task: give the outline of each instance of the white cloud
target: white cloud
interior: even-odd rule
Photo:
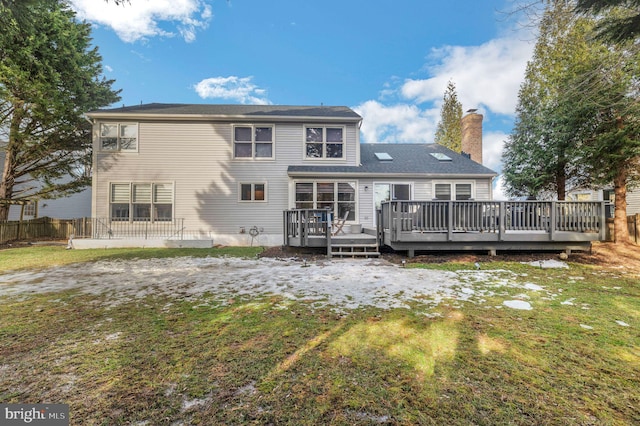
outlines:
[[[447,46],[438,49],[434,49],[430,58],[432,63],[426,67],[433,76],[427,79],[415,80],[407,80],[401,88],[402,97],[419,103],[441,101],[448,81],[452,79],[456,86],[457,92],[464,109],[483,106],[494,113],[511,115],[515,113],[518,91],[524,75],[526,64],[532,53],[533,45],[530,41],[521,39],[517,33],[513,33],[511,38],[498,38],[478,46],[463,47],[459,46]]]
[[[493,200],[497,200],[499,201],[504,200],[508,200],[509,198],[506,194],[504,186],[504,175],[500,175],[495,179],[494,183],[493,192]]]
[[[371,100],[353,108],[364,118],[361,130],[363,142],[368,143],[425,143],[432,142],[435,129],[435,124],[439,115],[439,110],[422,110],[415,105],[402,104],[387,106],[376,101]]]
[[[196,92],[202,99],[213,98],[223,99],[246,104],[255,104],[262,105],[271,103],[265,96],[266,90],[257,87],[252,81],[253,77],[244,77],[231,76],[227,77],[214,77],[205,79],[193,86]]]
[[[71,5],[81,19],[109,27],[125,42],[133,42],[150,37],[160,36],[167,37],[176,36],[175,32],[161,28],[160,23],[169,22],[174,24],[177,32],[181,35],[186,42],[195,41],[197,30],[206,28],[212,18],[212,8],[202,0],[134,0],[123,5],[116,5],[113,1],[93,0],[71,0]]]
[[[483,132],[483,165],[496,171],[501,171],[502,166],[501,159],[504,143],[507,139],[508,135],[503,132],[498,131],[496,132]]]
[[[431,77],[423,79],[410,79],[402,81],[395,77],[381,89],[379,101],[369,100],[354,108],[364,118],[362,128],[363,142],[402,142],[431,143],[440,117],[440,109],[447,82],[453,79],[463,109],[477,108],[484,115],[483,156],[484,165],[500,173],[502,168],[501,156],[508,130],[485,130],[501,120],[507,124],[515,115],[519,89],[524,77],[527,62],[530,58],[533,50],[532,35],[515,31],[477,46],[447,46],[434,50],[425,67]],[[503,179],[501,175],[495,182],[494,199],[507,199],[502,185]]]

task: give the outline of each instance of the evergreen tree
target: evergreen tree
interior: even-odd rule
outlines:
[[[620,43],[612,45],[593,41],[597,20],[573,14],[573,2],[555,1],[549,5],[541,22],[539,38],[520,93],[516,122],[503,154],[505,178],[509,195],[538,195],[542,192],[554,191],[559,199],[564,199],[565,190],[575,188],[593,188],[613,185],[615,192],[615,230],[617,243],[629,240],[626,222],[626,187],[638,183],[638,159],[640,155],[640,132],[638,96],[638,73],[640,58],[633,46]]]
[[[101,58],[96,47],[91,47],[90,24],[77,22],[73,11],[63,2],[44,0],[30,0],[25,4],[28,9],[26,18],[22,7],[14,8],[18,2],[7,0],[2,3],[2,13],[13,10],[17,12],[2,14],[6,25],[0,33],[0,148],[5,157],[0,180],[0,220],[7,220],[9,203],[27,199],[54,198],[80,191],[91,183],[87,172],[91,159],[91,126],[83,117],[84,112],[111,104],[119,99],[118,93],[111,88],[113,81],[102,78]]]
[[[598,26],[598,34],[600,37],[613,42],[623,42],[637,40],[640,36],[640,0],[577,0],[577,6],[578,10],[592,14],[596,16],[608,12],[606,18],[601,21]]]
[[[564,1],[555,1],[546,10],[540,22],[539,34],[532,59],[528,63],[524,80],[519,93],[519,100],[514,128],[506,144],[503,153],[504,174],[507,185],[507,193],[512,196],[533,196],[537,198],[548,198],[554,194],[560,201],[565,199],[566,191],[574,188],[582,182],[580,165],[572,161],[576,146],[579,142],[578,135],[565,123],[559,109],[560,103],[566,98],[569,81],[576,75],[581,75],[585,67],[584,61],[598,49],[587,39],[593,28],[593,22],[586,18],[578,18],[573,12],[573,6]],[[572,97],[571,102],[577,101]]]
[[[455,84],[449,80],[443,99],[443,104],[441,110],[441,118],[437,125],[434,141],[456,152],[461,152],[462,131],[461,133],[462,106],[458,99]]]

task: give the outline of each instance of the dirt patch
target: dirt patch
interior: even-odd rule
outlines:
[[[485,252],[466,252],[420,253],[411,259],[403,254],[382,250],[381,257],[389,262],[398,264],[404,261],[408,263],[442,263],[455,262],[459,263],[516,262],[530,262],[558,258],[561,254],[557,252],[500,252],[495,256],[490,256]],[[629,244],[619,244],[594,242],[590,251],[574,252],[566,260],[570,262],[594,265],[607,268],[626,268],[640,275],[640,246]],[[326,249],[302,249],[277,246],[279,247],[270,247],[260,254],[260,257],[282,258],[294,258],[311,261],[326,258]]]

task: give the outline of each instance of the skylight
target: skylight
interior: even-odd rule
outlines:
[[[440,161],[452,161],[452,159],[450,157],[443,153],[430,153],[433,157]]]
[[[380,161],[390,161],[394,159],[388,154],[389,153],[384,152],[376,152],[375,154],[376,158]]]

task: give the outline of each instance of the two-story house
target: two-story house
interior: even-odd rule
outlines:
[[[92,194],[92,214],[94,219],[110,223],[159,223],[180,221],[182,230],[190,238],[212,239],[215,244],[246,244],[279,245],[283,240],[283,210],[295,208],[327,208],[340,218],[347,213],[347,222],[373,228],[375,224],[375,208],[383,201],[392,199],[405,200],[492,200],[492,182],[496,173],[470,158],[434,144],[361,144],[359,130],[363,118],[349,108],[338,106],[282,106],[148,104],[137,106],[98,110],[87,114],[94,127],[94,156]],[[476,138],[468,152],[481,155],[481,114],[470,114],[475,127],[466,133]]]

